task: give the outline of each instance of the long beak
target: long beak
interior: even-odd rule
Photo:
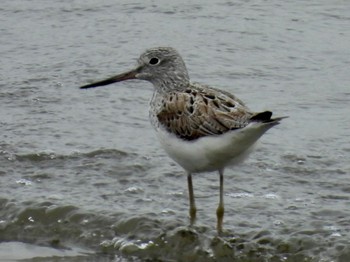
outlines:
[[[80,87],[80,89],[84,89],[108,85],[117,82],[133,79],[136,79],[136,75],[138,72],[138,68],[137,68],[127,72],[119,74],[110,78],[97,82],[85,85]]]

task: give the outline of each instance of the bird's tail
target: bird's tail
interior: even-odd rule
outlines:
[[[250,118],[250,121],[255,122],[259,122],[264,123],[271,124],[271,126],[279,124],[282,119],[287,118],[288,118],[288,116],[278,117],[272,118],[272,112],[270,111],[263,111],[265,112],[261,112],[257,113]]]

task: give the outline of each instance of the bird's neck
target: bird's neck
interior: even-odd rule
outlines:
[[[154,87],[156,91],[162,93],[172,91],[177,91],[186,89],[186,87],[190,84],[188,83],[181,82],[181,83],[166,82],[162,82],[160,83],[153,83]]]
[[[185,76],[173,75],[165,78],[160,78],[154,79],[151,81],[154,86],[155,90],[159,92],[168,92],[171,90],[181,90],[187,88],[190,83],[189,79],[187,75]]]

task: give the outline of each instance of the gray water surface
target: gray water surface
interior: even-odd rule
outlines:
[[[61,258],[67,261],[350,261],[350,135],[350,73],[350,3],[346,1],[215,1],[158,3],[153,1],[14,1],[4,0],[0,8],[0,49],[1,57],[0,84],[0,234],[0,261],[57,261]],[[78,86],[122,72],[134,66],[138,57],[146,48],[171,45],[183,55],[192,80],[234,93],[254,111],[271,110],[278,116],[289,116],[282,124],[270,130],[261,140],[255,151],[245,163],[225,171],[225,235],[218,237],[215,230],[219,183],[217,173],[194,175],[194,185],[198,211],[198,222],[193,228],[189,227],[186,175],[162,150],[148,121],[148,103],[152,95],[152,85],[146,82],[132,81],[92,90],[79,90]]]

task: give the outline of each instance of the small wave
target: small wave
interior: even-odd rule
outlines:
[[[79,258],[84,258],[91,252],[79,248],[63,249],[57,249],[49,247],[41,246],[19,242],[6,242],[0,243],[1,261],[12,261],[32,259],[36,261],[38,259],[49,258],[53,257],[62,258],[72,257]]]
[[[71,154],[66,155],[62,155],[51,152],[44,152],[24,154],[16,154],[12,155],[12,159],[21,162],[27,162],[25,161],[34,162],[38,162],[58,159],[61,160],[71,159],[71,160],[83,158],[94,158],[119,159],[135,154],[133,153],[129,153],[115,149],[100,149],[89,152],[85,152],[83,153],[79,152],[75,152]]]

